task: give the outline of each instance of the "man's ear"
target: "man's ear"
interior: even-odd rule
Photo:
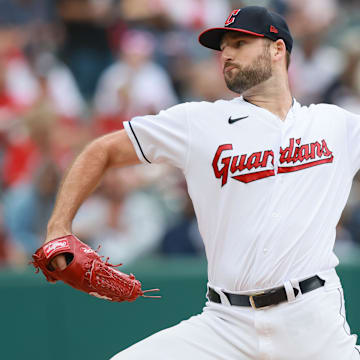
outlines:
[[[279,39],[274,42],[272,47],[273,49],[273,56],[275,61],[281,61],[282,58],[286,59],[286,47],[285,42],[281,39]]]

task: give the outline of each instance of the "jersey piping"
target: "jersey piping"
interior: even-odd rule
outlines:
[[[137,137],[135,133],[131,124],[131,121],[129,121],[129,126],[134,137],[140,150],[142,155],[147,162],[151,164],[151,163],[146,157],[139,142]]]

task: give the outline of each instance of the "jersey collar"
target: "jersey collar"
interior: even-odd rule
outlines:
[[[294,117],[293,114],[295,109],[299,109],[300,105],[293,96],[292,101],[292,105],[288,112],[287,116],[286,116],[285,120],[280,119],[279,117],[270,111],[260,106],[254,104],[247,100],[242,96],[241,96],[237,98],[239,99],[239,101],[243,102],[250,105],[253,109],[266,114],[270,115],[271,118],[276,119],[277,122],[280,122],[280,124],[284,124],[292,121]]]

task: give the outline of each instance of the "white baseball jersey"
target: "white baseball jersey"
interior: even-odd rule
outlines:
[[[305,107],[295,101],[284,122],[266,109],[256,106],[239,97],[229,101],[221,100],[214,102],[187,103],[175,106],[154,116],[136,117],[124,125],[140,159],[145,163],[168,163],[180,168],[186,177],[189,193],[193,202],[208,261],[208,276],[210,285],[234,292],[270,288],[281,284],[286,280],[303,278],[334,267],[339,263],[333,251],[337,224],[348,197],[353,177],[360,166],[360,117],[335,106],[322,104]]]

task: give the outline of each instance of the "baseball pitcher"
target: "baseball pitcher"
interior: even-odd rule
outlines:
[[[202,313],[154,335],[115,355],[112,360],[137,360],[141,359],[166,360],[360,360],[360,350],[356,345],[357,336],[351,335],[345,316],[343,290],[335,269],[339,262],[333,251],[336,226],[347,200],[354,176],[360,167],[360,117],[335,106],[326,104],[303,106],[292,97],[289,86],[287,69],[293,44],[292,36],[284,19],[262,7],[252,6],[232,11],[222,27],[205,30],[198,38],[202,45],[220,52],[223,72],[227,87],[240,95],[229,101],[183,103],[153,116],[136,117],[125,123],[125,129],[96,139],[87,146],[76,160],[62,182],[53,213],[49,222],[46,242],[34,255],[34,265],[42,270],[50,281],[61,280],[88,293],[114,301],[133,300],[144,293],[138,280],[117,270],[72,234],[71,225],[78,208],[94,189],[107,169],[141,163],[166,163],[178,167],[184,174],[194,206],[208,261],[208,300]]]

